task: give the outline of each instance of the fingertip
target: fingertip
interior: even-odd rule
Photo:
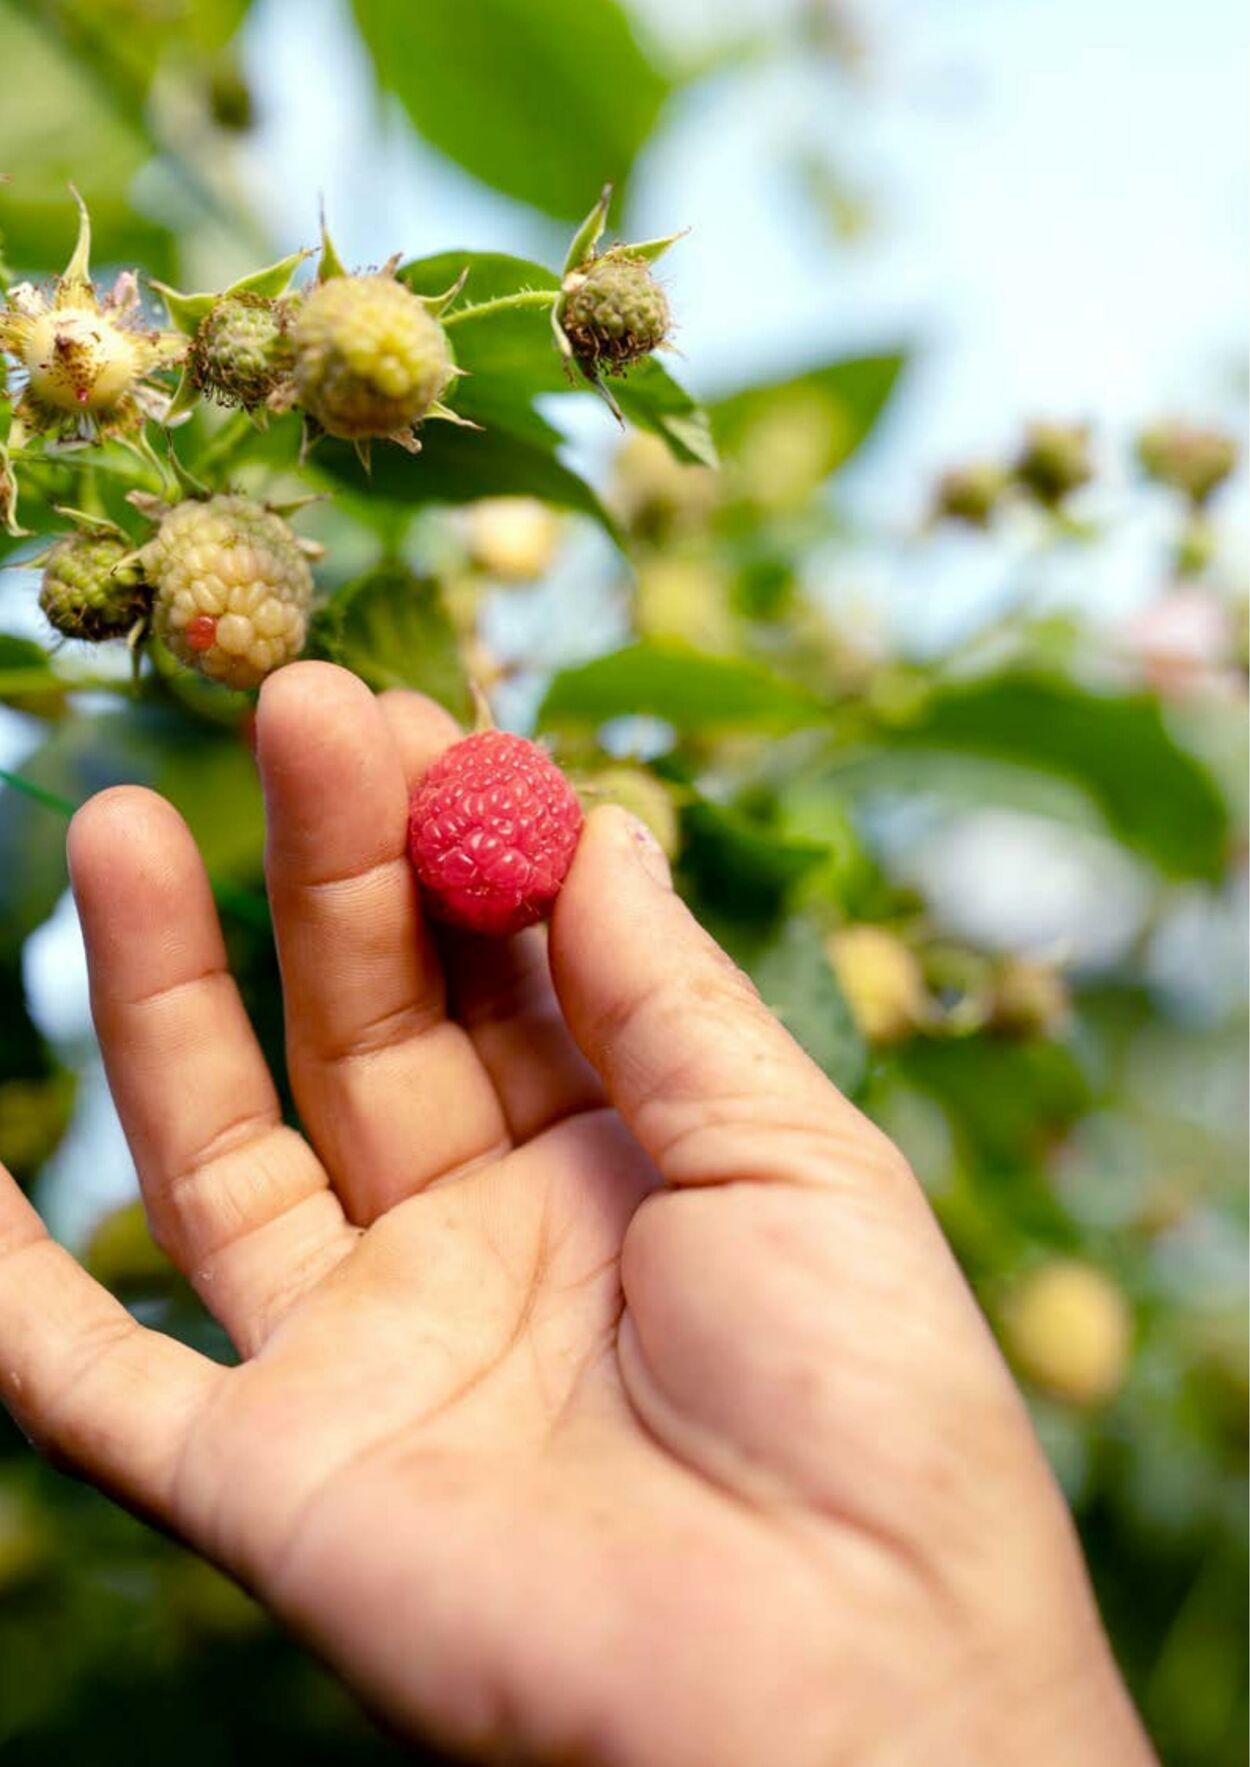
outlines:
[[[102,864],[113,865],[120,861],[132,866],[166,845],[172,833],[176,837],[186,833],[186,825],[176,809],[158,793],[143,786],[124,784],[104,789],[87,800],[72,817],[67,834],[67,858],[72,884],[76,888]]]
[[[370,689],[352,672],[336,664],[317,660],[298,661],[274,672],[261,686],[256,718],[258,758],[263,761],[267,749],[271,752],[290,735],[298,740],[325,728],[340,712],[356,713],[374,701]]]
[[[683,967],[692,948],[702,948],[706,938],[672,888],[666,859],[649,831],[619,805],[601,805],[588,815],[571,867],[552,913],[550,929],[550,962],[557,993],[574,1033],[584,1043],[599,1012],[598,997],[628,990],[640,965],[645,966],[652,952],[662,948],[670,977]]]
[[[671,891],[672,881],[667,859],[651,831],[640,820],[616,804],[602,804],[588,814],[566,881],[557,903],[553,921],[562,914],[569,920],[584,902],[592,912],[603,900],[619,897],[622,888]]]
[[[220,938],[209,883],[194,839],[180,813],[156,791],[127,784],[102,791],[81,807],[70,827],[67,848],[71,887],[95,985],[105,971],[116,991],[137,994],[146,983],[146,976],[184,946],[192,947],[205,966],[220,959]]]

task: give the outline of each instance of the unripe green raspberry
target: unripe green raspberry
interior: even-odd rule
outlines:
[[[561,317],[562,328],[576,359],[584,366],[616,374],[654,351],[666,339],[670,324],[668,301],[645,259],[614,249],[591,261],[566,279],[567,291]]]
[[[218,299],[202,320],[188,349],[187,370],[195,389],[224,405],[251,409],[263,405],[290,374],[294,355],[285,322],[290,305],[245,291]]]
[[[97,1222],[87,1247],[84,1260],[87,1270],[99,1282],[114,1292],[159,1292],[168,1287],[174,1275],[172,1264],[155,1242],[148,1225],[144,1204],[136,1199],[112,1210]]]
[[[1006,1035],[1052,1037],[1062,1030],[1071,1012],[1071,1001],[1064,979],[1052,966],[1020,956],[1012,956],[1004,959],[997,967],[991,982],[988,1004],[989,1024]]]
[[[1236,464],[1237,446],[1234,438],[1223,432],[1172,421],[1157,424],[1143,432],[1137,443],[1138,458],[1148,477],[1179,491],[1197,508],[1202,507],[1214,492],[1231,474]]]
[[[1008,481],[1008,473],[996,463],[987,462],[970,464],[949,469],[940,476],[934,494],[933,514],[935,518],[959,521],[983,529],[988,528],[997,510]]]
[[[127,636],[147,612],[151,598],[140,568],[133,561],[132,549],[122,538],[109,534],[77,533],[60,540],[47,556],[38,603],[52,626],[64,636],[94,642]]]
[[[680,825],[674,801],[666,784],[642,767],[619,765],[606,768],[596,774],[586,783],[585,796],[588,810],[600,801],[615,804],[631,813],[648,828],[669,860],[676,858],[680,845]]]
[[[385,274],[333,277],[314,288],[304,300],[291,328],[297,396],[300,406],[330,435],[351,439],[403,434],[427,415],[446,386],[454,366],[445,333],[420,300],[404,284]]]
[[[295,534],[281,518],[245,496],[231,494],[180,503],[170,510],[142,554],[145,572],[155,591],[153,627],[179,661],[237,690],[255,687],[275,669],[295,659],[303,647],[314,580]]]
[[[1090,434],[1088,426],[1036,422],[1028,426],[1024,445],[1015,467],[1015,477],[1039,502],[1048,507],[1056,507],[1071,493],[1089,482],[1094,472],[1090,449]]]

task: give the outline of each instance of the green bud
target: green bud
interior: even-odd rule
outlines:
[[[933,514],[935,518],[959,521],[981,529],[989,527],[1009,480],[1009,474],[996,463],[986,462],[952,468],[941,475],[935,488]]]
[[[618,374],[657,349],[666,340],[671,322],[667,299],[644,257],[631,255],[626,248],[615,248],[568,274],[560,322],[575,359],[585,368]]]
[[[290,376],[295,356],[286,329],[293,301],[279,301],[246,291],[224,295],[213,304],[198,326],[188,352],[187,371],[196,391],[224,405],[250,410],[265,404]]]
[[[1015,478],[1045,507],[1056,508],[1069,495],[1092,479],[1094,471],[1090,447],[1090,433],[1088,425],[1066,425],[1037,421],[1027,427],[1024,446],[1015,464]]]
[[[1138,459],[1147,477],[1182,493],[1196,508],[1200,508],[1232,473],[1237,461],[1237,446],[1233,437],[1219,430],[1202,428],[1175,421],[1168,421],[1151,426],[1140,435],[1137,444]]]

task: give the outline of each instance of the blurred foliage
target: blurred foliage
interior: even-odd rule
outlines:
[[[1245,1758],[1246,1429],[1244,1028],[1226,929],[1244,918],[1245,603],[1220,566],[1220,480],[1229,452],[1219,433],[1169,421],[1142,440],[1143,497],[1172,501],[1173,529],[1144,615],[1113,631],[1018,601],[956,649],[923,656],[845,609],[857,548],[898,536],[851,534],[835,476],[871,435],[906,364],[902,351],[822,362],[730,390],[703,410],[655,360],[615,385],[629,427],[606,488],[567,463],[551,403],[575,391],[550,343],[556,269],[454,245],[399,272],[417,293],[438,294],[468,271],[447,325],[463,377],[450,399],[480,430],[427,425],[418,457],[381,447],[368,475],[347,444],[323,442],[301,468],[297,428],[200,409],[176,437],[180,460],[206,483],[284,498],[311,483],[333,493],[300,518],[325,547],[309,650],[341,661],[376,687],[411,684],[468,717],[472,682],[536,724],[586,791],[641,805],[673,853],[680,887],[813,1057],[902,1143],[1020,1375],[1079,1525],[1117,1652],[1166,1760],[1181,1767],[1229,1767]],[[218,1762],[255,1749],[278,1761],[366,1762],[395,1752],[230,1583],[33,1459],[9,1425],[0,1425],[0,1743],[7,1764]],[[35,578],[14,574],[0,585],[0,697],[30,741],[18,776],[0,783],[0,1153],[41,1197],[73,1184],[97,1078],[91,1053],[39,1031],[26,993],[31,943],[65,891],[64,819],[91,791],[127,779],[161,790],[188,818],[209,864],[234,970],[288,1106],[278,976],[263,890],[261,801],[249,747],[251,697],[210,686],[152,646],[134,680],[125,651],[32,639]],[[0,263],[45,280],[66,261],[74,228],[67,179],[90,199],[98,258],[174,278],[223,215],[244,242],[256,229],[231,175],[230,139],[252,116],[236,38],[245,0],[0,0],[7,96],[0,110]],[[614,0],[355,1],[355,15],[379,80],[430,144],[499,191],[571,223],[609,177],[624,186],[675,82]],[[1083,430],[1045,421],[1002,460],[950,466],[916,547],[950,523],[978,547],[1031,534],[1034,555],[1093,556],[1104,540]],[[66,503],[145,534],[125,493],[162,491],[162,462],[112,446],[84,452],[29,451],[21,461],[21,522],[44,537]],[[83,1255],[146,1318],[223,1356],[229,1350],[128,1205],[97,1224]],[[1007,811],[1095,880],[1068,935],[1003,934],[984,905],[1021,885],[983,819]],[[934,833],[957,845],[971,932],[925,869]],[[807,8],[805,52],[853,64],[840,7]],[[593,589],[615,639],[584,643],[580,608]],[[0,532],[0,557],[29,562],[40,541]],[[763,53],[755,42],[726,45],[705,67]],[[1031,907],[1049,924],[1046,873]]]
[[[382,88],[396,93],[419,132],[469,173],[568,222],[580,219],[606,179],[623,184],[667,94],[667,81],[641,49],[634,26],[616,0],[479,0],[470,8],[451,0],[425,0],[415,9],[403,0],[353,0],[361,32],[375,62]]]

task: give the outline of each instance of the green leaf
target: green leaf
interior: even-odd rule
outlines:
[[[436,700],[462,720],[471,714],[471,698],[453,628],[443,606],[436,583],[416,576],[400,563],[381,566],[342,588],[318,611],[313,623],[311,646],[315,652],[343,664],[377,690],[400,686],[418,689]]]
[[[64,704],[64,686],[58,679],[42,646],[35,641],[0,632],[0,701],[16,710],[38,715],[54,715]]]
[[[916,1040],[898,1055],[900,1066],[907,1078],[942,1101],[978,1161],[996,1170],[1023,1174],[1093,1102],[1089,1083],[1073,1053],[1062,1044],[1043,1040],[1014,1041],[980,1035],[960,1039]]]
[[[170,267],[170,234],[135,213],[128,200],[133,179],[153,150],[139,103],[118,106],[102,67],[66,52],[53,25],[32,21],[25,8],[0,0],[0,39],[3,43],[4,99],[0,106],[0,168],[21,174],[0,195],[7,256],[13,268],[39,275],[61,270],[70,254],[78,219],[66,185],[74,181],[91,209],[95,256],[100,263],[130,259],[161,275]]]
[[[446,316],[453,321],[449,333],[458,366],[466,372],[455,384],[450,397],[456,411],[491,430],[503,429],[553,446],[562,438],[535,410],[533,402],[540,395],[571,390],[552,342],[548,306],[505,308],[475,316],[472,309],[524,292],[556,289],[554,274],[535,263],[495,253],[448,252],[404,266],[399,275],[416,294],[435,296],[467,268],[468,274],[459,306]]]
[[[853,1094],[865,1077],[868,1053],[825,953],[820,928],[806,917],[794,916],[764,933],[730,922],[708,921],[709,928],[754,981],[763,1001],[840,1090]]]
[[[821,457],[812,470],[813,479],[821,478],[844,464],[868,436],[888,400],[905,360],[901,352],[863,357],[839,359],[784,379],[752,386],[708,404],[712,432],[721,451],[729,456],[739,451],[759,422],[799,409],[825,416],[823,432],[816,437]]]
[[[683,813],[682,870],[694,883],[701,901],[720,904],[725,910],[739,913],[774,912],[789,889],[827,860],[829,848],[819,840],[789,837],[773,826],[755,820],[733,808],[703,799],[689,804]]]
[[[621,715],[646,714],[661,718],[683,732],[750,728],[780,731],[822,721],[827,714],[821,702],[759,664],[743,659],[714,656],[675,646],[640,643],[558,673],[550,684],[539,715],[542,725],[585,724],[596,726]]]
[[[964,752],[995,757],[1065,778],[1081,788],[1115,836],[1167,874],[1218,880],[1223,871],[1229,835],[1228,811],[1212,774],[1173,739],[1158,701],[1143,695],[1117,697],[1092,692],[1061,679],[1021,674],[997,677],[945,688],[928,700],[914,721],[887,734],[897,747]]]
[[[379,499],[414,509],[429,503],[458,504],[496,495],[526,495],[590,516],[615,536],[615,525],[589,486],[555,457],[556,432],[550,431],[550,440],[531,440],[500,427],[482,432],[465,430],[446,423],[429,423],[422,427],[422,451],[414,457],[389,443],[374,446],[371,472],[367,474],[349,445],[328,440],[319,443],[309,462],[316,472],[348,488],[367,501]]]
[[[18,962],[24,939],[50,917],[67,883],[65,852],[66,819],[57,811],[6,781],[0,780],[0,961]]]
[[[579,222],[607,179],[622,187],[667,95],[667,82],[638,45],[625,12],[612,0],[454,0],[355,0],[355,13],[382,86],[398,95],[415,127],[433,145],[482,181],[570,223]]]
[[[636,427],[656,433],[666,442],[674,456],[680,461],[714,468],[720,463],[709,414],[674,380],[653,356],[630,368],[627,374],[612,381],[612,390],[623,413]]]

